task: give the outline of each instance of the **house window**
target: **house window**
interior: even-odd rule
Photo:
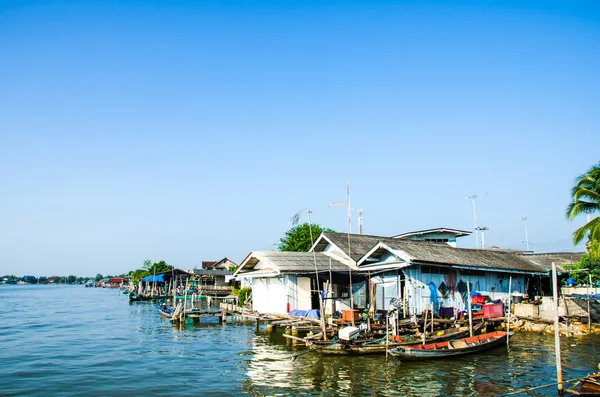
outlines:
[[[460,269],[460,273],[464,275],[477,276],[485,276],[486,274],[485,272],[477,270],[464,269]]]
[[[349,290],[348,286],[342,286],[338,285],[337,288],[337,297],[340,298],[349,298]]]
[[[424,274],[442,274],[442,271],[440,267],[434,266],[421,266],[421,273]]]
[[[444,243],[444,242],[446,243],[450,240],[447,238],[425,238],[424,241],[437,242]]]

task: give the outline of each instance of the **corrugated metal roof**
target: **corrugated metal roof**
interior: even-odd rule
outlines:
[[[579,262],[584,252],[567,252],[565,253],[556,253],[534,254],[521,254],[522,257],[530,261],[543,267],[547,270],[552,270],[552,262],[556,262],[558,270],[564,271],[566,267],[562,265],[569,265],[574,264]]]
[[[412,262],[419,262],[436,264],[457,265],[478,268],[483,268],[526,271],[531,272],[546,272],[545,268],[528,260],[521,255],[509,253],[478,249],[471,249],[455,248],[445,243],[439,243],[391,238],[378,236],[369,236],[350,234],[351,255],[353,260],[358,261],[370,250],[380,242],[393,249],[405,252],[410,256]],[[324,233],[323,235],[333,243],[342,249],[348,245],[348,235],[343,233]]]
[[[467,236],[473,233],[470,231],[466,231],[457,229],[445,228],[437,228],[433,229],[429,229],[410,232],[405,233],[394,236],[391,238],[403,238],[411,236],[418,236],[430,234],[438,234],[443,233],[452,234],[458,237]]]
[[[342,261],[337,258],[327,254],[315,252],[313,257],[313,252],[287,252],[267,251],[251,252],[242,263],[234,275],[238,275],[242,276],[246,272],[251,272],[258,263],[261,263],[261,268],[266,269],[271,269],[283,273],[307,273],[315,271],[315,258],[318,271],[329,271],[330,269],[334,271],[348,271],[348,266]],[[352,265],[353,270],[358,270],[357,266]]]

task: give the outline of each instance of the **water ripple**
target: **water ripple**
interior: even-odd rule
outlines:
[[[15,315],[3,316],[0,322],[0,395],[11,396],[111,396],[134,395],[180,396],[207,395],[223,396],[245,394],[251,396],[296,395],[343,396],[494,396],[521,388],[551,383],[554,375],[553,337],[545,335],[521,334],[513,338],[510,351],[500,348],[485,354],[445,361],[404,363],[393,359],[386,361],[384,356],[348,357],[323,357],[314,353],[305,355],[292,362],[292,354],[302,351],[278,334],[255,333],[255,324],[236,320],[220,325],[217,320],[205,321],[198,325],[179,327],[158,317],[156,305],[144,302],[131,304],[114,290],[65,286],[0,286],[0,299],[5,307],[19,308]],[[596,368],[599,337],[563,340],[563,370],[565,379],[583,376]],[[538,390],[527,395],[557,395],[554,388]]]

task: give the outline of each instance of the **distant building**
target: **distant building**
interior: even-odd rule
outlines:
[[[231,291],[231,287],[229,281],[232,277],[233,272],[226,270],[212,268],[208,269],[200,268],[202,269],[193,269],[192,273],[193,275],[191,279],[191,286],[200,294],[210,296],[222,297],[230,295]]]
[[[210,269],[214,270],[218,269],[223,270],[229,270],[235,267],[237,267],[237,264],[226,257],[218,261],[202,261],[202,269]]]
[[[214,266],[217,262],[215,261],[202,261],[201,267],[203,268],[201,269],[209,269]]]
[[[447,243],[453,247],[457,247],[456,240],[457,238],[471,235],[473,232],[447,228],[436,228],[434,229],[429,229],[405,233],[391,237],[397,239],[403,239],[434,242]]]

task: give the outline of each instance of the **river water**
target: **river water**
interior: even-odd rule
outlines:
[[[131,303],[115,289],[87,288],[80,286],[36,286],[0,285],[0,302],[3,308],[0,317],[0,396],[163,396],[292,395],[357,396],[370,395],[393,396],[495,396],[556,381],[553,336],[520,333],[513,337],[510,350],[500,348],[481,354],[456,359],[407,363],[383,356],[341,357],[324,357],[312,352],[291,360],[293,354],[302,351],[289,345],[280,333],[266,334],[263,327],[258,333],[254,324],[232,319],[222,326],[216,321],[180,328],[158,317],[157,305],[145,302]],[[563,372],[565,380],[580,377],[594,371],[600,359],[598,352],[600,336],[562,339]],[[557,395],[555,386],[519,395]]]

